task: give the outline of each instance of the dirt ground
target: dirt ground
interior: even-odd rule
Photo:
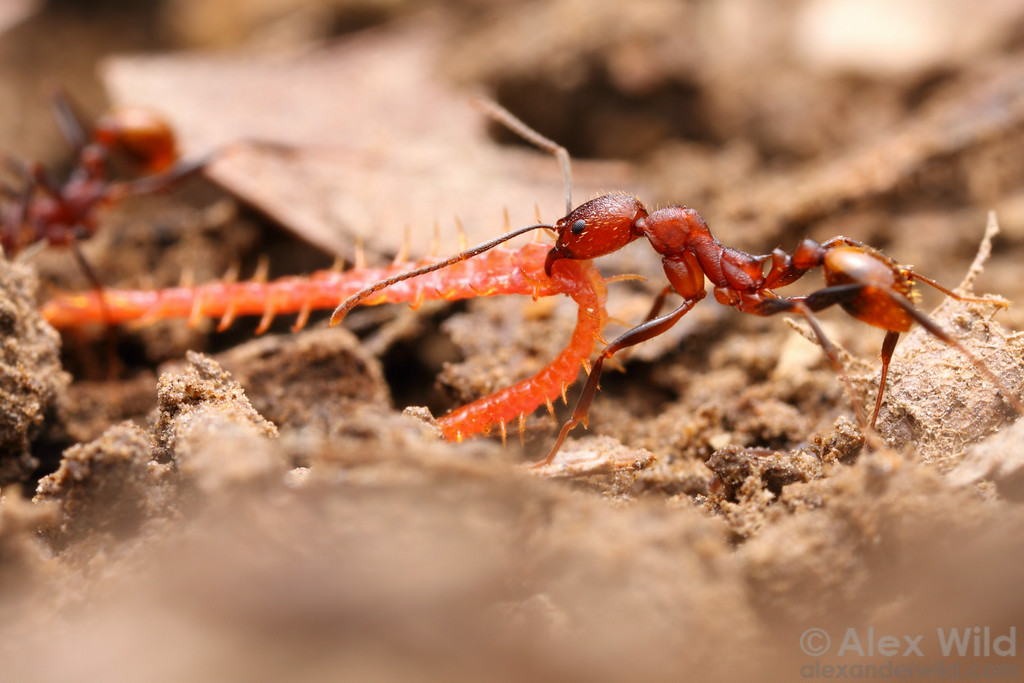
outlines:
[[[38,308],[54,292],[88,288],[68,249],[53,248],[0,264],[0,643],[4,680],[722,680],[969,677],[1019,679],[1018,633],[1024,625],[1024,432],[1004,391],[1024,391],[1024,319],[1016,306],[954,301],[923,285],[919,305],[963,347],[953,349],[917,327],[899,340],[875,432],[858,425],[847,389],[799,321],[743,315],[706,299],[669,333],[638,347],[604,378],[586,430],[574,430],[563,451],[568,460],[608,455],[639,465],[610,474],[544,478],[519,466],[546,454],[557,431],[543,408],[527,420],[524,438],[442,441],[419,406],[437,415],[532,373],[560,351],[576,319],[572,301],[501,298],[356,310],[341,328],[328,328],[322,312],[296,334],[284,315],[259,338],[251,316],[217,334],[212,321],[53,331]],[[976,296],[1024,302],[1024,8],[1009,0],[970,9],[954,0],[858,2],[852,0],[551,2],[353,0],[239,2],[46,2],[0,34],[0,147],[65,174],[70,158],[47,111],[46,87],[61,82],[89,114],[132,100],[158,107],[176,124],[186,155],[230,147],[208,172],[169,193],[136,197],[113,208],[82,251],[109,288],[150,288],[217,279],[235,265],[247,278],[268,255],[272,276],[309,273],[363,245],[372,264],[396,255],[408,227],[414,249],[457,214],[474,240],[499,234],[503,205],[515,224],[558,218],[563,195],[556,162],[486,123],[468,100],[486,93],[573,153],[576,202],[619,188],[637,192],[650,208],[680,202],[699,209],[723,244],[757,254],[842,234],[869,243],[952,289],[966,279]],[[609,285],[609,340],[643,317],[664,282],[657,256],[641,241],[599,262],[603,273],[645,276]],[[883,333],[837,310],[821,314],[861,404],[874,406]],[[822,286],[814,271],[784,293],[803,294]],[[951,628],[964,632],[963,652],[942,649]],[[982,377],[963,348],[1001,381],[999,390]],[[987,226],[994,235],[989,259],[976,259]]]

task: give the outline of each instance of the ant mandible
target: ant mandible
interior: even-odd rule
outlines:
[[[119,107],[102,116],[87,130],[65,93],[57,89],[51,97],[51,107],[59,128],[75,153],[75,165],[65,181],[59,183],[39,162],[24,163],[7,156],[5,165],[20,180],[20,188],[0,182],[0,195],[10,200],[0,209],[0,245],[6,255],[14,255],[34,246],[69,246],[78,264],[94,289],[101,290],[102,285],[77,246],[80,241],[91,237],[97,230],[100,210],[131,196],[161,191],[201,169],[209,160],[178,161],[174,132],[156,112],[140,107]],[[120,156],[129,160],[144,174],[140,177],[129,180],[110,180],[108,166],[112,156]]]
[[[957,300],[1006,306],[1007,302],[961,296],[866,244],[840,235],[821,243],[805,238],[791,254],[777,248],[769,254],[756,255],[721,245],[697,210],[683,206],[669,206],[649,212],[633,195],[609,193],[572,208],[568,151],[531,129],[509,112],[493,102],[482,101],[478,104],[493,118],[532,143],[556,155],[562,166],[566,187],[566,215],[553,224],[533,225],[517,229],[445,260],[377,282],[346,299],[333,313],[330,324],[337,324],[360,300],[397,282],[467,260],[525,232],[542,228],[555,231],[557,239],[545,258],[545,271],[549,276],[562,260],[588,260],[611,254],[643,236],[661,257],[668,284],[658,295],[645,321],[613,340],[597,357],[570,418],[563,424],[555,442],[545,459],[535,464],[539,467],[551,464],[571,430],[585,418],[598,389],[604,362],[620,351],[665,333],[706,296],[706,281],[710,281],[717,302],[760,317],[792,312],[804,317],[834,369],[845,381],[859,424],[874,428],[882,401],[889,367],[898,337],[917,323],[938,339],[961,352],[989,382],[996,386],[1019,414],[1024,414],[1024,404],[985,364],[912,303],[914,281],[922,282]],[[882,344],[880,385],[870,423],[865,420],[863,408],[841,363],[837,349],[827,336],[814,313],[836,305],[858,320],[887,331]],[[821,268],[826,286],[805,296],[782,297],[774,291],[793,283],[813,268]],[[669,294],[679,295],[683,302],[669,314],[659,315]]]

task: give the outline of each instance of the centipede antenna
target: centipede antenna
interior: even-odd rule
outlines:
[[[333,312],[330,321],[331,326],[337,325],[354,306],[367,297],[398,282],[438,270],[471,258],[487,251],[509,240],[533,230],[551,227],[547,225],[531,225],[510,232],[455,255],[447,259],[402,273],[378,282],[363,289],[344,300]]]
[[[562,169],[565,184],[566,202],[566,216],[572,211],[571,191],[572,183],[570,155],[564,147],[544,136],[528,126],[511,112],[492,100],[484,98],[477,98],[472,102],[494,120],[532,144],[555,155]]]

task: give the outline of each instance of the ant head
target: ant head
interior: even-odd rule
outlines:
[[[547,255],[545,270],[550,276],[552,264],[559,259],[566,258],[578,260],[588,260],[615,252],[641,235],[635,229],[635,221],[648,215],[642,204],[633,196],[622,194],[608,194],[584,203],[555,223],[554,228],[558,234],[556,244]]]
[[[178,156],[175,136],[169,124],[156,112],[147,108],[135,106],[126,106],[113,109],[98,120],[94,127],[93,135],[96,143],[126,156],[148,172],[155,173],[167,169],[176,161]]]

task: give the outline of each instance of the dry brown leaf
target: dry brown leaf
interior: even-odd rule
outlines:
[[[41,3],[37,0],[6,0],[0,4],[0,33],[1,33],[15,26],[38,10]]]
[[[121,57],[107,63],[104,76],[115,101],[152,105],[165,112],[179,131],[186,154],[200,154],[243,139],[257,143],[232,146],[208,171],[210,177],[319,247],[349,257],[356,237],[372,252],[395,254],[409,229],[413,255],[429,251],[435,221],[441,223],[445,251],[454,250],[453,218],[461,219],[471,244],[501,234],[506,206],[513,226],[536,223],[536,205],[547,222],[564,214],[564,193],[559,167],[549,154],[501,148],[486,136],[486,117],[471,105],[471,93],[457,91],[436,79],[433,70],[434,59],[444,37],[429,21],[414,25],[364,33],[334,47],[287,59],[250,56],[196,56]],[[607,190],[638,190],[631,168],[623,164],[577,163],[574,168],[576,200]]]

